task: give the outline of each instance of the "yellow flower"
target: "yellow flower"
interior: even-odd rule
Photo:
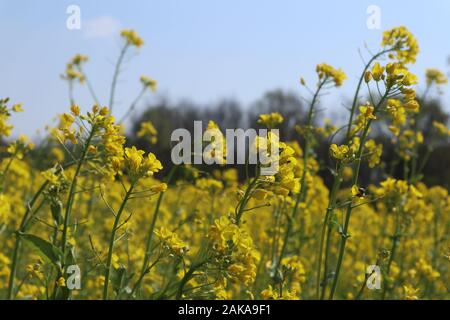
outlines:
[[[88,148],[88,152],[94,154],[97,152],[97,148],[94,146],[93,145],[89,145]]]
[[[382,46],[389,46],[394,52],[390,54],[390,57],[399,60],[402,64],[413,63],[416,61],[416,57],[419,51],[419,47],[417,41],[405,26],[400,26],[383,32]]]
[[[118,269],[120,266],[120,259],[118,255],[114,253],[112,256],[112,264],[113,268]]]
[[[346,166],[345,168],[344,166],[343,173],[343,177],[344,181],[347,181],[351,179],[353,175],[353,169],[350,167]]]
[[[185,242],[180,239],[176,233],[172,232],[166,228],[162,227],[154,231],[155,235],[159,238],[162,244],[172,252],[178,255],[182,255],[186,253],[189,249],[189,247]]]
[[[415,112],[418,112],[420,107],[418,102],[416,101],[418,100],[408,100],[404,105],[404,107],[408,110]]]
[[[306,83],[303,77],[301,77],[300,79],[300,83],[303,87],[304,85],[305,87]]]
[[[41,174],[50,184],[57,185],[59,181],[59,179],[58,175],[55,174],[55,169],[48,169],[50,170],[43,171]]]
[[[373,120],[377,118],[376,117],[374,114],[374,107],[370,105],[366,105],[364,106],[360,106],[359,109],[360,113],[363,115],[366,120],[373,119]]]
[[[129,29],[126,29],[121,31],[121,36],[126,40],[127,44],[135,46],[138,48],[142,46],[144,43],[143,39],[139,37],[139,35],[133,30]]]
[[[450,136],[450,130],[445,124],[435,121],[433,121],[432,125],[438,130],[439,134],[446,136],[446,135]]]
[[[152,175],[157,172],[163,169],[161,162],[156,158],[156,157],[153,153],[149,153],[143,164],[143,168],[145,176],[146,175]]]
[[[16,104],[12,106],[12,110],[15,112],[22,112],[24,111],[22,107],[22,104]]]
[[[98,104],[94,104],[92,107],[92,112],[94,115],[98,113],[100,109],[100,106]]]
[[[133,175],[135,175],[139,174],[141,168],[141,164],[142,164],[144,160],[143,156],[145,152],[143,150],[139,150],[134,147],[134,146],[131,148],[127,148],[125,149],[125,153],[127,160],[128,167]]]
[[[141,76],[140,79],[140,80],[144,87],[149,89],[153,92],[156,92],[157,85],[157,81],[145,76]]]
[[[103,116],[107,116],[109,113],[110,112],[108,107],[102,107],[99,112],[100,115]]]
[[[75,65],[79,65],[83,63],[88,61],[89,58],[87,56],[79,54],[76,54],[71,60],[70,64]]]
[[[376,81],[380,81],[382,76],[385,69],[386,68],[382,67],[381,66],[377,61],[372,68],[372,73],[371,71],[374,80]]]
[[[64,278],[65,277],[59,277],[57,281],[57,286],[61,287],[65,287],[66,286],[66,282]]]
[[[419,291],[419,289],[414,289],[412,286],[408,285],[404,285],[403,288],[404,292],[404,296],[406,300],[419,300],[418,296],[417,295]]]
[[[149,139],[150,143],[155,144],[157,141],[157,131],[152,122],[150,121],[146,121],[148,122],[143,122],[141,123],[139,131],[137,132],[137,136],[142,138],[143,137]]]
[[[266,199],[267,195],[268,195],[268,191],[267,191],[263,189],[257,189],[252,192],[252,196],[256,199],[261,201],[265,199]]]
[[[8,124],[7,121],[9,117],[8,115],[2,114],[0,112],[0,137],[3,136],[7,137],[8,136],[11,134],[11,129],[12,131],[13,126]]]
[[[349,149],[347,145],[345,145],[337,146],[336,144],[332,144],[330,147],[330,152],[332,156],[336,159],[341,160],[345,158],[348,154],[349,153]]]
[[[370,82],[371,78],[372,80],[372,75],[370,71],[366,71],[364,75],[364,79],[366,83]]]
[[[351,193],[353,197],[365,198],[364,197],[364,190],[360,188],[356,185],[353,185],[351,189]]]
[[[390,127],[389,125],[389,130],[396,136],[398,136],[400,132],[400,128],[399,128],[395,126],[391,125]]]
[[[64,114],[60,115],[60,123],[59,128],[63,130],[64,129],[68,129],[71,127],[75,120],[73,116],[67,113],[62,113]]]
[[[265,300],[270,300],[277,299],[278,297],[278,293],[275,291],[274,291],[272,286],[270,284],[267,289],[263,290],[261,293],[261,298]]]
[[[75,116],[79,116],[80,114],[80,107],[77,105],[72,105],[70,109],[71,109],[72,114]]]
[[[196,186],[201,189],[204,190],[206,190],[212,193],[213,194],[223,189],[223,185],[222,182],[212,178],[201,178],[196,180]]]
[[[439,85],[443,85],[448,83],[448,80],[444,73],[437,69],[427,69],[426,72],[426,80],[427,86],[431,86],[433,84]]]
[[[54,147],[56,148],[52,148],[50,152],[51,155],[54,159],[56,163],[60,163],[65,159],[65,155],[63,151],[61,149]]]
[[[71,62],[72,63],[68,63],[66,67],[65,74],[61,75],[62,78],[71,82],[75,80],[77,80],[82,84],[84,83],[85,79],[85,75],[81,72],[80,65],[76,65]]]
[[[269,129],[277,127],[278,125],[282,123],[284,119],[283,118],[281,114],[277,112],[273,112],[275,113],[265,114],[261,114],[257,122],[264,125]]]
[[[381,143],[377,145],[373,139],[371,139],[367,141],[366,140],[365,147],[367,150],[368,155],[369,167],[372,168],[379,164],[383,148]]]
[[[406,71],[403,76],[401,80],[401,84],[405,86],[410,86],[418,83],[418,79],[416,75],[408,71]]]
[[[242,272],[246,269],[245,268],[242,264],[236,263],[233,264],[228,267],[228,271],[232,273],[236,273],[237,274]]]
[[[0,221],[6,221],[6,220],[9,216],[11,213],[11,206],[7,196],[1,193],[0,194]]]
[[[156,193],[165,192],[167,189],[167,184],[165,183],[160,183],[160,184],[153,186],[150,188],[152,192]]]
[[[324,79],[322,78],[328,77],[332,79],[337,87],[341,86],[346,79],[348,78],[342,69],[336,69],[331,66],[331,65],[324,63],[316,65],[316,71],[319,77],[319,79]]]

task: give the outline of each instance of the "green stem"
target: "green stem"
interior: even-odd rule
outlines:
[[[127,191],[119,209],[116,215],[111,233],[107,258],[105,274],[105,279],[103,291],[103,300],[107,300],[108,298],[109,281],[110,277],[112,258],[116,234],[122,213],[125,208],[127,202],[132,193],[134,186],[133,182]]]
[[[372,271],[370,274],[366,273],[365,276],[364,280],[355,298],[355,300],[361,300],[362,297],[364,293],[365,288],[367,285],[367,281],[375,272],[376,271]],[[379,267],[380,261],[377,259],[375,266]]]
[[[400,237],[400,215],[397,211],[396,217],[395,228],[395,232],[393,236],[392,237],[393,241],[387,266],[386,273],[386,277],[389,277],[391,266],[395,256],[397,250],[398,244]],[[383,287],[382,298],[382,300],[385,300],[388,289],[388,287],[386,283]]]
[[[339,191],[342,180],[343,171],[344,165],[339,165],[336,178],[334,181],[330,195],[329,203],[322,226],[320,243],[319,250],[318,264],[316,282],[316,290],[317,300],[320,296],[321,278],[322,260],[325,238],[326,231],[328,227],[329,221],[331,215],[334,210],[334,207],[336,203],[338,190]],[[326,275],[325,273],[324,278],[325,280]]]
[[[329,298],[331,300],[333,299],[337,286],[345,250],[346,242],[348,238],[348,229],[351,215],[353,207],[353,201],[351,201],[347,206],[345,219],[343,229],[341,236],[340,248],[339,249],[338,259],[335,270],[335,276],[334,276]],[[360,140],[360,144],[356,159],[356,169],[352,181],[352,186],[357,185],[362,161],[362,157],[364,149],[364,145],[367,137],[369,133],[370,126],[372,122],[371,118],[367,123],[365,127]],[[386,90],[384,94],[381,98],[374,110],[375,115],[379,108],[387,97],[390,91],[390,88],[386,88]]]
[[[126,44],[125,44],[121,51],[115,67],[115,69],[111,86],[111,89],[109,102],[109,106],[111,114],[112,114],[113,110],[114,98],[117,80],[118,76],[120,72],[120,67],[124,58],[126,51],[129,47],[129,43],[128,43]]]
[[[292,231],[293,221],[297,215],[298,209],[300,202],[304,201],[306,197],[307,191],[306,179],[307,169],[307,164],[309,156],[310,150],[310,145],[311,139],[309,130],[313,120],[314,111],[314,107],[318,99],[319,93],[322,88],[326,83],[329,77],[326,77],[318,84],[316,92],[315,92],[309,109],[306,126],[305,143],[303,158],[303,168],[301,182],[301,190],[297,195],[295,204],[292,211],[291,216],[287,220],[287,229],[283,240],[283,244],[275,269],[276,270],[278,269],[284,256],[286,252],[288,240],[291,235]]]
[[[77,166],[74,174],[70,188],[65,211],[63,228],[60,245],[62,253],[63,259],[66,259],[64,254],[66,250],[67,238],[68,227],[72,209],[73,204],[76,193],[76,189],[78,177],[79,173],[87,155],[89,145],[94,136],[95,130],[95,126],[93,125],[90,132],[85,144],[80,158],[77,162]],[[53,295],[56,296],[56,283],[59,278],[63,275],[65,261],[63,261],[63,265],[60,271],[57,272],[57,278],[55,281],[55,289]]]
[[[69,92],[69,96],[70,106],[75,105],[75,100],[73,94],[73,81],[71,80],[70,79],[68,83],[69,89],[68,88]]]
[[[11,166],[13,161],[15,158],[17,154],[17,152],[15,152],[10,158],[8,162],[3,171],[0,171],[1,175],[0,180],[0,193],[4,191],[5,187],[6,180],[7,174]]]
[[[39,197],[45,189],[49,183],[45,182],[41,186],[35,194],[32,199],[27,205],[26,211],[22,219],[20,226],[18,230],[15,234],[15,243],[13,251],[12,260],[10,270],[9,280],[7,294],[7,299],[10,300],[13,298],[14,286],[14,280],[16,275],[17,269],[17,265],[20,248],[21,243],[21,239],[19,235],[20,232],[25,232],[27,227],[28,217],[34,205]]]
[[[95,103],[100,106],[100,104],[99,100],[96,95],[92,85],[85,73],[82,69],[83,68],[79,68],[79,71],[82,73],[87,85],[88,90],[90,93]]]
[[[331,238],[332,226],[327,223],[328,227],[327,234],[326,233],[325,250],[324,268],[323,283],[320,298],[320,300],[323,300],[325,295],[326,290],[328,281],[328,275],[329,269],[328,271],[329,262],[330,248]]]
[[[180,300],[182,298],[184,287],[190,280],[194,274],[195,271],[206,263],[207,263],[208,260],[204,260],[194,265],[193,265],[184,276],[181,281],[176,294],[176,300]]]
[[[48,181],[45,181],[38,190],[33,197],[31,201],[27,204],[25,213],[23,217],[19,228],[16,233],[16,239],[14,247],[10,271],[9,282],[7,294],[8,300],[13,298],[14,285],[14,281],[16,273],[18,259],[20,248],[21,239],[18,236],[18,232],[25,232],[31,219],[28,219],[30,213],[38,198],[44,191],[48,185]],[[74,162],[70,162],[63,166],[67,168],[75,164]],[[36,209],[33,214],[36,214],[38,210],[42,207],[43,201]]]
[[[250,193],[252,189],[256,183],[258,179],[258,176],[256,176],[250,183],[247,188],[242,199],[241,200],[238,206],[239,209],[238,210],[236,216],[236,225],[238,225],[239,226],[243,212],[245,211],[245,208],[249,199]]]
[[[95,126],[93,126],[84,146],[82,154],[77,164],[76,170],[72,181],[67,202],[66,205],[66,209],[64,219],[64,223],[61,242],[61,249],[64,255],[67,239],[67,235],[68,225],[70,218],[73,203],[74,199],[78,176],[80,172],[83,163],[86,157],[88,150],[90,144],[95,132]]]
[[[346,242],[348,237],[347,233],[351,214],[352,210],[352,201],[347,207],[344,225],[341,237],[338,259],[335,271],[335,276],[334,276],[329,298],[332,300],[337,286],[340,270],[342,264],[345,248]],[[353,178],[352,185],[356,185],[358,178],[361,162],[361,157],[364,143],[366,136],[368,132],[369,125],[368,125],[363,135],[363,139],[361,139],[361,143],[358,154],[357,166],[356,167],[356,172]]]
[[[165,192],[160,192],[153,215],[152,219],[147,235],[146,248],[143,262],[140,274],[138,280],[134,286],[132,291],[131,296],[138,290],[143,280],[145,275],[148,271],[148,265],[152,252],[151,248],[154,234],[154,230],[159,213],[160,208]],[[166,183],[169,184],[171,181],[176,171],[177,167],[173,166],[170,171],[167,177]]]
[[[137,104],[140,100],[146,91],[146,87],[143,87],[139,94],[138,95],[132,103],[127,111],[118,123],[120,124],[124,122],[130,115],[134,110]]]
[[[393,48],[381,51],[373,56],[365,66],[365,67],[359,79],[359,80],[355,94],[353,100],[348,124],[347,129],[346,138],[347,142],[350,139],[351,127],[356,108],[361,87],[366,72],[374,61],[384,54],[394,50]]]
[[[440,207],[439,210],[435,210],[434,212],[433,221],[433,249],[432,264],[433,268],[437,268],[437,263],[439,255],[439,246],[440,242],[439,231],[439,220],[441,214]]]
[[[421,173],[422,173],[428,161],[433,150],[433,149],[432,145],[428,145],[426,149],[425,155],[424,155],[421,163],[417,172],[420,174]]]

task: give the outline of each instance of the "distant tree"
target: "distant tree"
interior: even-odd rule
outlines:
[[[260,114],[267,113],[278,112],[283,116],[284,120],[280,127],[280,135],[283,140],[294,140],[298,138],[298,136],[295,132],[295,125],[303,123],[306,119],[306,115],[304,111],[303,103],[299,96],[291,92],[285,92],[281,90],[275,90],[265,93],[262,98],[261,98],[251,105],[249,112],[249,125],[253,127],[258,127],[257,121]]]
[[[133,119],[128,141],[129,145],[135,145],[140,148],[155,153],[165,165],[164,175],[172,167],[170,137],[173,130],[180,128],[185,128],[193,134],[194,120],[202,120],[204,129],[210,119],[214,121],[223,129],[240,128],[258,128],[257,119],[261,113],[280,112],[286,121],[280,126],[280,134],[283,141],[296,141],[303,145],[301,138],[295,131],[295,125],[304,123],[306,117],[304,104],[300,97],[294,93],[280,90],[274,90],[266,93],[247,108],[243,108],[236,100],[224,99],[208,105],[202,105],[185,100],[172,104],[167,98],[163,98],[153,105],[147,107],[144,112]],[[416,127],[423,132],[425,142],[420,149],[421,156],[425,155],[432,139],[434,143],[434,149],[423,170],[424,174],[423,181],[429,185],[439,184],[450,188],[450,144],[448,138],[437,136],[432,124],[435,120],[447,124],[450,117],[438,99],[427,99],[427,102],[421,102],[421,111],[416,120]],[[397,146],[391,142],[392,137],[386,126],[381,124],[373,128],[371,135],[376,141],[383,144],[383,166],[369,170],[363,165],[360,176],[361,185],[376,183],[390,174],[399,179],[403,178],[402,163],[397,161],[396,150]],[[329,169],[329,139],[321,139],[316,149],[317,155],[322,169],[319,173],[328,185],[331,175]],[[150,120],[158,131],[158,141],[152,145],[147,139],[137,137],[141,124]],[[217,167],[203,166],[201,170],[210,171]],[[241,177],[243,177],[243,168],[238,167]],[[320,120],[322,114],[317,114],[315,119]],[[339,143],[338,136],[333,142]]]

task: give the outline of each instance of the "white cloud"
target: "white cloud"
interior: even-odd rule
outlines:
[[[90,38],[101,38],[110,37],[116,34],[120,28],[120,22],[116,19],[110,16],[101,16],[94,18],[87,21],[82,24],[82,28],[86,36]]]

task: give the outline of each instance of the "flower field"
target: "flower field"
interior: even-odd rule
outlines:
[[[368,58],[360,74],[350,75],[326,63],[315,65],[316,79],[300,79],[299,89],[307,103],[306,117],[295,126],[296,141],[288,141],[270,132],[289,120],[276,111],[259,115],[258,125],[270,131],[249,143],[268,154],[276,148],[277,154],[272,163],[225,165],[226,144],[213,140],[214,148],[202,156],[218,163],[209,170],[197,165],[165,163],[151,150],[141,150],[132,144],[125,125],[142,97],[157,90],[157,81],[142,75],[140,93],[123,116],[116,116],[115,97],[118,76],[124,57],[145,44],[134,30],[122,30],[122,45],[112,81],[109,102],[106,106],[99,104],[94,87],[84,69],[89,57],[77,54],[67,65],[61,80],[67,83],[70,100],[65,113],[58,115],[57,124],[46,127],[46,137],[35,144],[28,137],[10,138],[20,133],[9,122],[20,111],[26,116],[27,107],[3,97],[0,106],[0,299],[283,299],[293,300],[322,299],[450,299],[450,198],[447,187],[425,183],[423,170],[428,160],[440,156],[430,148],[437,144],[433,137],[448,138],[450,130],[444,122],[432,121],[433,136],[424,138],[417,123],[430,92],[447,84],[447,77],[437,69],[428,69],[423,78],[408,71],[419,53],[419,44],[407,28],[403,26],[384,31],[378,50]],[[319,105],[323,94],[338,90],[344,82],[356,78],[355,89],[348,109],[343,108],[345,124],[323,121]],[[153,122],[141,122],[137,135],[151,145],[162,139]],[[82,85],[92,94],[93,106],[78,106],[74,88]],[[383,157],[384,144],[372,137],[374,130],[381,130],[396,156],[388,162]],[[363,171],[369,178],[372,173],[380,177],[367,184],[360,182]],[[210,120],[207,127],[225,135],[225,129]],[[276,172],[272,175],[262,175],[262,168],[275,164]],[[324,140],[328,155],[321,158],[317,149]],[[324,171],[331,177],[326,182],[320,173]]]

